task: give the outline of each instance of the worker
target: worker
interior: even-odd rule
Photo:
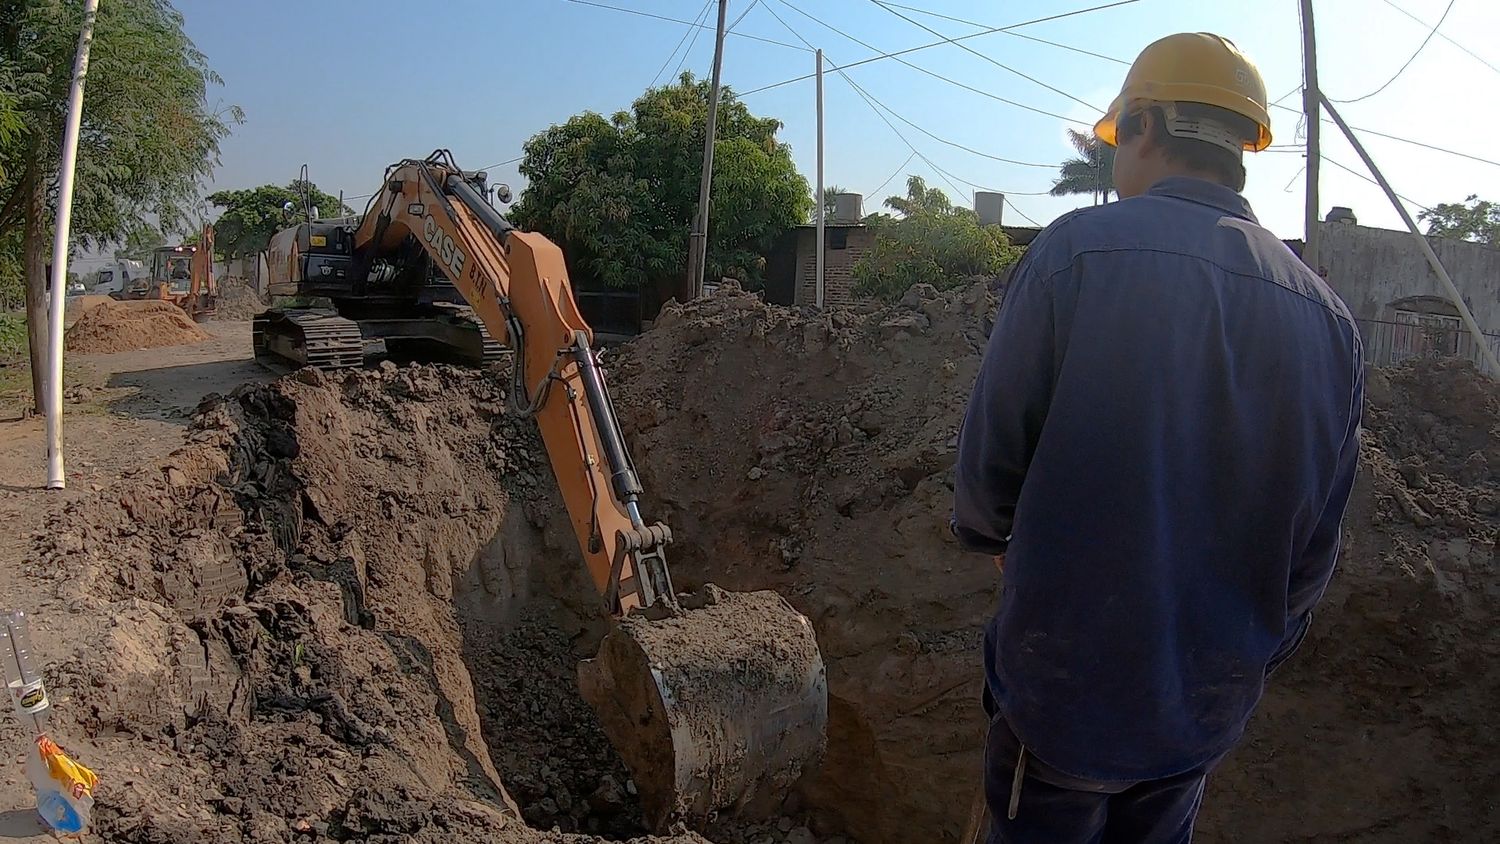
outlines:
[[[1363,382],[1360,339],[1346,306],[1291,250],[1259,224],[1244,196],[1244,152],[1264,150],[1271,141],[1265,86],[1255,66],[1227,38],[1186,32],[1160,39],[1142,51],[1094,134],[1115,149],[1114,180],[1121,201],[1068,213],[1038,234],[1019,266],[993,328],[959,437],[952,530],[966,548],[994,556],[1002,571],[1001,604],[985,635],[985,703],[990,719],[983,774],[992,842],[1189,842],[1208,773],[1240,739],[1270,673],[1302,643],[1332,572],[1356,465]]]

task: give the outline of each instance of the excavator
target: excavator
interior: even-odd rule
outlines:
[[[277,235],[287,284],[339,278],[368,290],[409,270],[428,273],[428,262],[449,281],[488,332],[513,352],[510,398],[516,413],[535,418],[589,574],[605,612],[614,619],[596,657],[579,664],[579,687],[634,780],[647,824],[660,831],[679,821],[700,825],[722,812],[753,819],[774,812],[798,778],[817,764],[826,748],[827,674],[810,622],[774,591],[731,593],[707,584],[697,596],[675,593],[665,556],[673,534],[662,522],[648,523],[641,511],[642,488],[595,352],[592,331],[579,314],[561,249],[540,234],[516,230],[488,201],[478,178],[456,166],[450,153],[441,149],[425,159],[407,159],[390,167],[364,215],[350,224],[308,221]],[[290,349],[300,342],[306,358],[321,340],[312,330],[319,320],[342,317],[326,313],[268,316],[257,328],[282,334],[263,343]]]
[[[217,290],[213,270],[214,228],[206,223],[202,229],[199,243],[192,245],[183,244],[158,247],[151,254],[149,272],[136,278],[123,288],[121,298],[128,300],[144,300],[151,299],[167,301],[176,305],[195,321],[204,322],[216,312]]]

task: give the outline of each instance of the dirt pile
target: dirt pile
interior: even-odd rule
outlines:
[[[219,283],[216,293],[215,318],[221,320],[248,320],[265,310],[267,306],[246,280],[238,277],[224,279]]]
[[[733,291],[665,312],[655,329],[611,358],[614,389],[656,516],[674,528],[673,571],[680,589],[710,579],[730,589],[776,588],[813,620],[830,671],[830,760],[802,793],[815,826],[840,827],[862,842],[955,841],[974,797],[983,720],[979,707],[981,626],[993,608],[998,585],[989,560],[960,552],[946,533],[956,432],[990,324],[988,291],[978,285],[953,292],[916,289],[895,307],[810,313],[772,307]],[[1244,745],[1212,779],[1199,838],[1206,841],[1473,841],[1500,835],[1500,811],[1491,799],[1500,777],[1492,708],[1500,693],[1500,584],[1495,571],[1500,418],[1496,387],[1460,364],[1426,364],[1371,376],[1363,470],[1348,520],[1342,564],[1304,650],[1274,680]]]
[[[82,354],[103,354],[196,343],[209,339],[209,335],[198,326],[178,307],[168,302],[151,300],[123,302],[110,300],[86,309],[65,335],[65,348],[69,351]]]
[[[110,841],[572,841],[527,830],[518,820],[490,753],[513,737],[483,733],[481,709],[538,709],[551,703],[510,688],[512,696],[478,703],[465,658],[476,642],[512,646],[509,657],[478,664],[530,678],[538,645],[523,637],[493,635],[518,624],[531,592],[551,593],[582,564],[545,551],[551,489],[532,427],[505,412],[503,380],[447,367],[387,368],[332,378],[310,371],[204,402],[185,446],[165,462],[63,512],[39,541],[33,576],[56,578],[87,644],[56,667],[52,680],[65,735],[105,779],[96,810],[100,835]],[[532,748],[570,741],[567,731],[530,738]]]

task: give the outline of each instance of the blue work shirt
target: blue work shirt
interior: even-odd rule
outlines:
[[[1225,187],[1194,178],[1164,179],[1145,195],[1069,214],[1046,228],[1030,246],[1004,299],[961,429],[956,469],[953,531],[969,550],[1006,555],[1001,603],[986,637],[986,684],[1000,712],[1031,753],[1060,772],[1094,781],[1139,781],[1175,775],[1217,759],[1240,738],[1271,666],[1297,646],[1332,573],[1357,461],[1363,382],[1360,338],[1345,305],[1284,244],[1257,223],[1245,198]]]

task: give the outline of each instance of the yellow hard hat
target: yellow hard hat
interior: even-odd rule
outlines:
[[[1145,48],[1130,68],[1121,91],[1094,128],[1096,138],[1112,146],[1117,144],[1117,122],[1132,102],[1173,103],[1198,103],[1219,107],[1252,120],[1259,127],[1258,138],[1244,143],[1245,150],[1261,151],[1272,143],[1265,85],[1255,65],[1228,39],[1209,33],[1177,33],[1158,40]]]

